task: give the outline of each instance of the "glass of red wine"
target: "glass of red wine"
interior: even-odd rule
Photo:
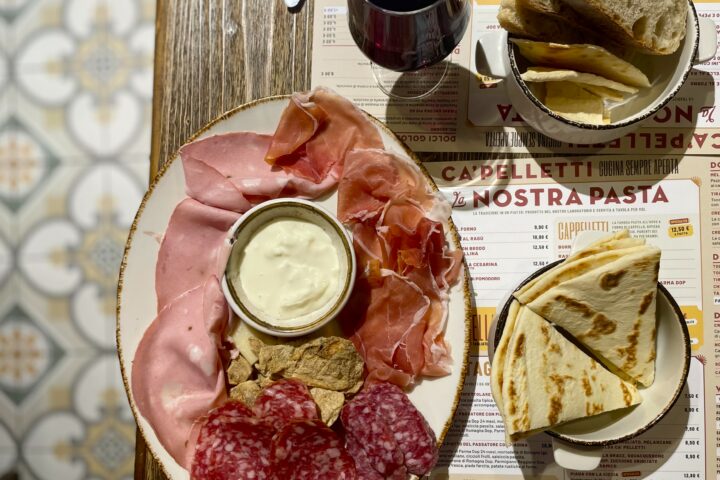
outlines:
[[[449,62],[445,60],[460,42],[470,20],[470,0],[348,0],[349,29],[356,44],[371,61],[373,74],[381,90],[391,97],[410,99],[422,98],[436,90],[444,78]]]

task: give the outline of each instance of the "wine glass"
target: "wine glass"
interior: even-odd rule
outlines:
[[[449,61],[442,61],[453,51],[460,41],[470,20],[470,0],[348,0],[349,29],[356,44],[371,61],[372,72],[381,90],[389,96],[404,99],[416,99],[429,95],[440,85],[445,75]]]

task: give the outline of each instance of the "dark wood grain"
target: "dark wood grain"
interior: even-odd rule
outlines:
[[[217,116],[235,106],[262,97],[310,88],[310,61],[313,3],[309,1],[296,11],[290,12],[281,0],[159,0],[157,4],[155,70],[151,164],[151,176],[172,155],[188,136]]]

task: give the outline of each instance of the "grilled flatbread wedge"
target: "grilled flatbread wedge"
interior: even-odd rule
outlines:
[[[530,309],[549,321],[561,327],[596,354],[609,368],[634,382],[647,386],[653,384],[655,355],[657,282],[661,250],[655,247],[643,246],[610,251],[584,260],[607,256],[621,255],[621,257],[573,278],[568,278],[556,272],[554,276],[562,282],[546,278],[547,285],[536,284],[532,293],[515,296]],[[573,263],[578,266],[582,260]]]
[[[581,275],[612,261],[616,260],[622,256],[633,251],[626,249],[622,252],[608,253],[616,250],[621,250],[644,245],[645,239],[630,238],[628,230],[624,230],[599,239],[571,255],[562,263],[556,266],[522,286],[514,295],[521,303],[525,304],[536,298],[547,289],[571,278]],[[599,255],[607,252],[607,255]]]
[[[506,355],[509,343],[516,324],[517,315],[521,305],[517,301],[513,301],[510,306],[501,338],[495,350],[491,368],[491,392],[494,400],[501,410],[502,400],[502,387],[504,376],[503,371]]]
[[[646,243],[644,239],[630,237],[628,230],[623,230],[609,235],[598,240],[588,245],[584,248],[574,253],[567,258],[567,261],[572,261],[577,259],[586,257],[607,251],[633,247],[643,245]]]
[[[510,443],[565,422],[631,406],[641,402],[641,396],[635,387],[612,374],[568,340],[547,322],[526,307],[519,307],[515,327],[509,342],[502,374],[502,410],[505,423],[506,441]],[[494,368],[492,374],[497,375]]]

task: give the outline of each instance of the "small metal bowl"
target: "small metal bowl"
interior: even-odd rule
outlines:
[[[305,335],[322,327],[332,320],[342,309],[351,295],[354,285],[356,270],[356,261],[352,239],[349,233],[334,215],[316,204],[308,200],[282,198],[261,203],[244,214],[229,231],[228,238],[231,248],[222,282],[223,292],[232,310],[244,321],[254,328],[271,335],[283,337],[292,337]],[[240,283],[229,280],[235,274],[234,265],[239,265],[246,246],[258,230],[272,220],[281,217],[287,217],[307,221],[320,226],[331,239],[338,254],[339,274],[338,283],[340,287],[335,295],[324,305],[316,310],[288,320],[280,320],[261,310],[250,302]],[[289,324],[280,326],[284,322]]]

